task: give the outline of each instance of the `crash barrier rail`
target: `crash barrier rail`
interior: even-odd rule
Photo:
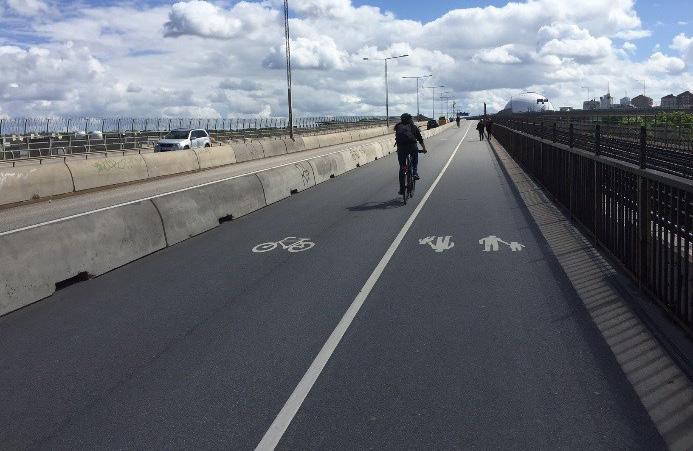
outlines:
[[[66,118],[12,118],[0,120],[0,160],[38,158],[82,153],[131,150],[149,147],[171,130],[178,128],[201,128],[207,130],[213,142],[217,144],[237,140],[288,136],[287,120],[282,118],[190,119],[122,118],[104,119],[86,118],[82,119]],[[342,117],[315,117],[297,118],[294,123],[294,134],[327,133],[384,125],[385,118],[370,116],[344,116]]]
[[[619,263],[669,316],[687,332],[693,335],[693,301],[691,257],[693,253],[693,181],[654,170],[649,166],[648,147],[641,144],[636,165],[629,161],[633,158],[614,158],[601,151],[600,134],[596,135],[596,147],[579,148],[579,144],[585,145],[586,140],[575,140],[569,145],[495,123],[493,127],[493,135],[522,168],[548,191],[570,214],[589,236]],[[644,144],[646,135],[644,129],[641,136]]]
[[[547,122],[518,118],[510,118],[496,117],[495,122],[506,126],[514,130],[521,131],[553,142],[591,151],[595,153],[639,165],[643,154],[645,167],[693,180],[693,127],[643,126],[620,124],[619,125],[564,122]]]
[[[354,143],[322,155],[196,186],[67,217],[38,225],[0,233],[0,316],[49,296],[61,287],[99,275],[250,213],[394,152],[394,136],[389,134],[376,140]],[[422,131],[424,137],[434,136],[450,127],[443,126],[435,129]]]

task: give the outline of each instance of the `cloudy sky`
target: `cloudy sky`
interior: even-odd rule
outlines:
[[[609,84],[615,98],[642,93],[643,85],[657,105],[661,96],[693,89],[693,9],[689,0],[529,0],[510,3],[496,0],[438,0],[434,2],[407,0],[289,0],[295,109],[299,115],[384,114],[384,79],[382,63],[362,59],[404,54],[411,56],[389,63],[391,113],[416,112],[416,82],[401,77],[434,73],[429,84],[444,85],[463,110],[477,113],[486,101],[491,110],[501,109],[512,95],[526,89],[542,92],[557,106],[580,106],[591,86],[593,97],[604,94]],[[0,116],[113,116],[222,117],[286,115],[286,91],[282,0],[227,1],[0,0]],[[421,112],[431,115],[431,90],[421,90]]]

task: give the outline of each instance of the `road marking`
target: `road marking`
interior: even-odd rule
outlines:
[[[130,205],[149,200],[160,198],[169,195],[187,191],[231,180],[238,178],[263,172],[283,167],[297,164],[349,150],[349,147],[327,153],[313,156],[303,159],[267,168],[241,174],[207,182],[159,194],[117,204],[88,211],[31,225],[7,231],[0,232],[0,237],[64,221],[121,207]]]
[[[257,253],[262,253],[271,251],[280,246],[285,250],[292,253],[300,252],[308,250],[314,247],[316,243],[309,241],[311,238],[300,238],[289,236],[277,242],[268,242],[259,244],[252,248],[252,252]]]
[[[408,231],[456,155],[469,130],[469,125],[464,135],[437,177],[404,225],[339,322],[282,408],[256,448],[257,451],[273,450],[278,444],[296,414],[352,322]]]
[[[451,236],[440,237],[433,236],[429,236],[418,240],[420,245],[429,245],[437,253],[441,253],[454,247],[455,243],[451,241]]]
[[[499,244],[503,244],[507,246],[514,252],[519,252],[523,250],[526,246],[518,242],[513,241],[509,243],[498,237],[494,235],[490,235],[480,239],[478,243],[484,246],[483,252],[496,252],[500,250]]]

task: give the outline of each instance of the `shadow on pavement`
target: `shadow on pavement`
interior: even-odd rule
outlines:
[[[383,202],[369,202],[348,208],[349,211],[361,211],[380,210],[384,210],[388,209],[401,207],[404,205],[400,196],[391,200]]]

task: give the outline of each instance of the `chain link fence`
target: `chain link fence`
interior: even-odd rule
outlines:
[[[271,137],[283,137],[289,134],[288,119],[284,118],[137,118],[74,118],[56,117],[52,118],[10,118],[0,119],[0,160],[9,160],[43,158],[73,154],[149,149],[169,131],[177,129],[206,129],[215,145],[235,140],[255,139]],[[383,125],[386,118],[375,116],[324,116],[298,118],[294,119],[294,133],[303,134],[326,133],[364,127]]]

